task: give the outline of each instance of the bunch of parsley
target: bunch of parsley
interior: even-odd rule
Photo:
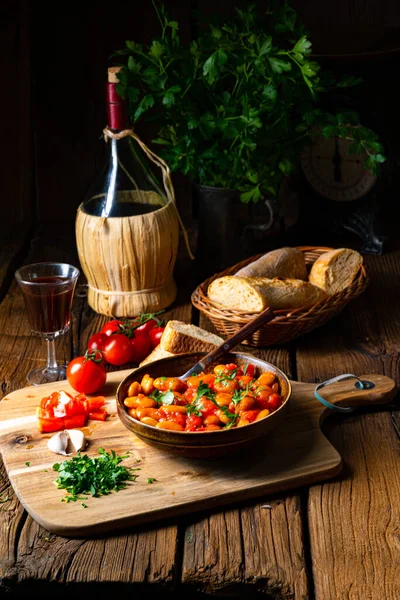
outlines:
[[[151,120],[159,131],[153,142],[161,146],[159,153],[169,164],[171,171],[180,171],[198,184],[239,190],[243,202],[257,202],[265,195],[276,196],[283,177],[291,174],[296,168],[301,150],[317,132],[328,138],[337,136],[351,141],[349,153],[366,152],[365,167],[375,173],[385,158],[377,135],[369,129],[359,126],[358,114],[348,111],[333,115],[321,108],[320,96],[334,88],[356,85],[360,80],[351,76],[336,82],[328,73],[322,75],[319,63],[310,59],[311,43],[294,10],[287,3],[277,2],[275,9],[259,14],[253,5],[235,11],[233,16],[211,25],[187,46],[180,42],[178,22],[169,19],[163,6],[152,0],[161,25],[161,35],[147,47],[129,40],[123,49],[115,53],[127,59],[119,75],[118,93],[127,100],[132,122]]]

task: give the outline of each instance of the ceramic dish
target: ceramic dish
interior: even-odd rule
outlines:
[[[135,381],[140,382],[145,374],[149,374],[153,378],[164,376],[178,377],[184,373],[207,353],[189,353],[159,360],[137,369],[128,375],[118,387],[116,399],[118,416],[126,428],[145,442],[166,452],[188,457],[205,458],[230,454],[249,446],[258,441],[263,443],[263,438],[281,424],[287,410],[291,393],[291,385],[286,375],[272,364],[247,354],[237,353],[226,354],[219,364],[235,363],[240,366],[250,363],[254,364],[258,375],[264,372],[273,372],[279,380],[281,395],[283,399],[282,405],[268,416],[243,427],[218,431],[200,432],[182,432],[161,429],[142,423],[129,415],[124,404],[129,386]]]

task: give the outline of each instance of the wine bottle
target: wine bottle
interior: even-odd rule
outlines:
[[[129,136],[118,137],[121,132],[129,128],[129,123],[124,100],[117,94],[116,87],[118,80],[117,74],[120,67],[110,67],[108,71],[108,81],[106,85],[106,97],[108,120],[107,135],[106,140],[109,146],[109,156],[106,164],[100,176],[90,188],[86,198],[82,204],[82,210],[89,215],[105,217],[119,217],[141,215],[155,211],[166,205],[167,199],[155,173],[147,158],[136,141]]]

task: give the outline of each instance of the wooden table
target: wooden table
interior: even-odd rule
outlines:
[[[16,597],[35,591],[46,595],[53,591],[62,598],[73,593],[89,598],[100,592],[118,593],[120,597],[176,597],[176,591],[190,592],[191,597],[210,597],[220,594],[230,597],[248,598],[257,597],[332,600],[352,599],[395,600],[400,599],[400,416],[395,403],[374,411],[330,418],[325,428],[326,434],[344,458],[343,472],[334,480],[206,514],[187,515],[156,527],[146,527],[95,539],[69,539],[55,536],[42,528],[24,511],[10,486],[3,467],[0,480],[0,498],[9,500],[0,504],[0,596],[7,591]],[[329,324],[288,345],[253,351],[284,370],[293,379],[318,382],[343,372],[384,374],[398,380],[400,336],[400,251],[392,250],[379,257],[365,257],[372,281],[366,293],[350,305]],[[30,335],[20,292],[12,278],[15,268],[24,262],[44,260],[61,260],[79,264],[73,250],[74,235],[72,226],[64,231],[54,228],[34,232],[24,231],[3,236],[0,252],[0,366],[2,395],[24,386],[27,371],[45,363],[45,342]],[[83,352],[88,339],[107,319],[94,313],[87,307],[85,299],[75,295],[73,327],[57,344],[58,358],[66,361]],[[189,298],[194,285],[193,266],[180,260],[176,275],[180,290],[178,301],[164,317],[190,321],[211,329],[210,323],[192,309]]]

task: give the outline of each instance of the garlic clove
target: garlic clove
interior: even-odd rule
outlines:
[[[85,449],[87,445],[87,441],[82,431],[78,429],[75,429],[71,430],[65,430],[65,432],[69,437],[72,444],[74,448],[77,452]]]
[[[70,455],[66,451],[68,444],[68,440],[67,436],[64,431],[59,431],[52,436],[48,441],[47,445],[49,449],[53,452],[57,454],[68,456]]]

